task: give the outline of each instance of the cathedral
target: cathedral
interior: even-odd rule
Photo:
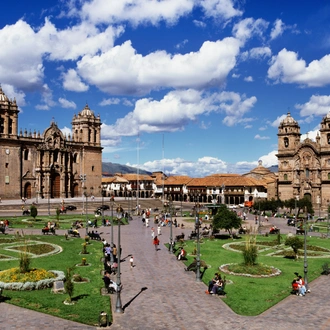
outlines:
[[[287,200],[291,198],[300,199],[306,197],[310,199],[316,212],[323,210],[327,210],[330,202],[330,112],[321,120],[320,129],[314,142],[307,137],[304,141],[301,141],[300,127],[295,119],[288,113],[286,117],[280,124],[278,128],[278,188],[278,197],[282,200]]]
[[[1,199],[36,198],[34,199],[67,198],[81,196],[85,193],[98,195],[102,177],[101,116],[95,116],[93,111],[86,105],[82,111],[72,118],[72,135],[65,136],[54,121],[46,128],[42,134],[25,130],[18,133],[18,120],[19,110],[15,100],[9,100],[0,86],[0,180],[0,195]]]

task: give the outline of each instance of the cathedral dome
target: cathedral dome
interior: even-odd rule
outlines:
[[[0,85],[0,102],[4,102],[8,101],[8,98],[7,97],[3,91]]]
[[[94,114],[92,110],[91,110],[87,104],[86,104],[85,108],[82,110],[80,114],[81,116],[90,117],[94,116]]]
[[[293,117],[292,118],[290,112],[288,112],[286,118],[279,124],[282,126],[287,126],[298,125],[297,121],[294,120]]]

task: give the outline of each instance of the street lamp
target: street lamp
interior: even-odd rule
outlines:
[[[307,224],[308,216],[307,209],[305,206],[305,211],[306,211],[305,215],[304,224],[304,279],[306,290],[308,290],[308,271],[307,254]]]
[[[105,226],[104,211],[104,192],[103,185],[101,185],[101,190],[102,206],[102,222],[103,226]]]
[[[197,265],[196,272],[196,280],[197,282],[201,282],[200,265],[200,232],[199,227],[200,229],[199,214],[199,206],[197,203],[197,197],[196,195],[195,214],[195,227],[197,231],[197,242],[196,261],[196,267]]]
[[[181,198],[181,217],[183,217],[183,213],[182,215],[183,210],[182,207],[183,197],[182,192],[180,196]]]
[[[85,207],[86,223],[86,236],[88,236],[88,213],[87,215],[88,209],[88,195],[86,191],[85,193],[85,199],[86,197]]]
[[[172,198],[170,194],[169,199],[169,203],[168,201],[169,205],[170,219],[170,247],[169,252],[172,253],[173,253],[173,236],[172,219],[171,204]]]
[[[121,259],[121,244],[120,240],[121,236],[120,237],[121,220],[123,213],[123,209],[119,205],[117,209],[118,231],[118,249],[117,247],[118,260],[117,265],[118,263],[117,274],[117,286],[116,305],[116,313],[123,313],[124,311],[122,307],[121,296],[121,273],[120,269]]]
[[[111,210],[111,239],[110,243],[112,249],[113,247],[113,211],[114,201],[113,197],[110,198]],[[111,253],[110,256],[111,260],[111,264],[113,264],[114,259],[113,258],[113,253]]]

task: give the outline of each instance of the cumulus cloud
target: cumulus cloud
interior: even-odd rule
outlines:
[[[36,107],[35,108],[39,110],[49,110],[56,105],[56,103],[53,99],[53,93],[52,91],[47,84],[44,84],[42,88],[42,95],[41,102],[43,103],[36,105]]]
[[[98,104],[101,106],[116,105],[120,104],[121,100],[118,98],[107,98],[109,99],[104,99]]]
[[[81,79],[77,73],[74,69],[69,69],[67,72],[62,74],[63,84],[64,89],[71,91],[80,92],[84,92],[88,90],[89,88],[89,86],[84,83],[83,83]]]
[[[4,92],[10,100],[14,100],[15,99],[17,104],[19,107],[24,106],[26,105],[25,98],[26,94],[22,91],[17,90],[14,86],[6,84],[1,84],[1,87]]]
[[[275,39],[281,35],[282,35],[285,28],[285,26],[281,19],[277,19],[274,23],[274,25],[271,31],[270,38],[271,36],[271,40]]]
[[[271,138],[268,136],[261,136],[258,134],[256,135],[255,135],[254,139],[259,140],[267,140]]]
[[[253,82],[254,81],[252,76],[247,76],[249,77],[245,77],[244,80],[244,81],[249,82]]]
[[[268,70],[268,77],[277,83],[281,82],[286,83],[295,83],[311,87],[324,86],[328,85],[330,82],[330,55],[326,55],[319,60],[313,60],[308,66],[305,61],[301,59],[298,59],[298,54],[283,48],[277,55],[272,57],[271,64]]]
[[[218,113],[224,116],[223,123],[228,126],[232,126],[246,122],[245,116],[255,104],[257,100],[254,96],[248,98],[244,95],[232,92],[223,92],[210,94],[195,90],[190,89],[188,90],[174,91],[167,93],[160,101],[156,100],[144,98],[136,101],[134,110],[122,118],[118,119],[114,125],[102,125],[102,137],[109,138],[121,136],[133,136],[141,132],[151,133],[156,132],[172,132],[184,129],[187,124],[197,120],[198,116],[212,112]]]
[[[282,114],[284,115],[279,116],[271,123],[269,124],[273,127],[274,127],[278,128],[281,122],[286,118],[287,114]]]
[[[77,64],[77,73],[87,82],[96,86],[104,92],[120,95],[129,94],[134,94],[141,95],[160,88],[190,88],[201,89],[205,87],[216,86],[223,84],[228,74],[234,67],[236,63],[236,57],[239,53],[239,42],[235,39],[230,37],[215,42],[205,41],[198,52],[171,55],[165,51],[157,51],[144,56],[138,54],[132,46],[130,40],[106,52],[93,56],[85,55]]]
[[[69,128],[65,126],[65,127],[60,129],[63,134],[68,137],[69,135],[72,136],[72,130]]]
[[[201,0],[200,5],[204,11],[205,15],[208,17],[218,18],[222,18],[223,20],[227,20],[237,16],[242,16],[243,12],[243,11],[234,8],[234,1],[230,0]]]
[[[262,19],[259,19],[247,18],[242,20],[238,23],[234,25],[233,30],[233,35],[238,39],[244,44],[248,39],[250,39],[255,36],[262,38],[264,33],[267,28],[269,23]]]
[[[194,6],[194,0],[168,0],[164,1],[150,0],[135,0],[134,2],[130,0],[112,0],[109,5],[109,0],[92,0],[83,4],[81,10],[79,10],[72,8],[71,14],[80,15],[83,20],[86,20],[94,24],[106,23],[111,24],[121,23],[127,21],[131,23],[134,27],[140,24],[151,24],[156,25],[162,21],[164,21],[169,24],[174,24],[182,16],[191,12]]]
[[[151,172],[162,170],[168,175],[186,175],[192,177],[204,177],[208,175],[220,173],[230,173],[243,174],[247,173],[258,166],[258,161],[261,160],[264,167],[269,167],[279,164],[276,155],[278,150],[274,150],[268,154],[261,156],[258,160],[250,162],[246,161],[240,161],[236,163],[229,163],[217,158],[208,156],[202,157],[194,161],[186,160],[181,158],[167,159],[168,158],[156,160],[146,162],[142,164],[136,164],[126,163],[127,166],[137,167]]]
[[[330,95],[312,95],[309,100],[309,101],[304,104],[296,104],[295,107],[296,109],[300,109],[300,116],[304,117],[309,116],[323,116],[330,112]]]
[[[62,108],[69,108],[76,109],[77,106],[76,106],[75,102],[67,100],[68,99],[63,98],[59,98],[58,101],[60,104]]]

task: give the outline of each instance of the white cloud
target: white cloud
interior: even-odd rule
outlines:
[[[80,76],[90,84],[95,85],[104,92],[112,94],[146,94],[152,90],[156,90],[160,88],[190,88],[201,89],[205,87],[216,86],[223,84],[228,74],[234,67],[236,63],[236,57],[239,52],[239,42],[233,38],[227,38],[215,42],[205,41],[198,52],[192,52],[184,55],[178,54],[173,55],[169,54],[164,51],[157,51],[144,56],[137,54],[129,41],[104,53],[93,56],[86,55],[77,64],[77,71]]]
[[[309,101],[304,104],[296,104],[295,107],[296,109],[300,109],[300,116],[304,117],[309,116],[323,116],[330,112],[330,95],[312,95],[309,100]]]
[[[278,128],[280,124],[287,116],[287,114],[282,114],[284,115],[279,116],[271,123],[269,124],[273,127],[274,127]]]
[[[244,117],[251,109],[255,104],[257,100],[255,96],[248,98],[244,95],[232,92],[225,92],[209,94],[190,89],[189,90],[175,91],[170,92],[163,97],[160,101],[144,98],[137,101],[133,112],[128,113],[125,117],[118,119],[114,125],[102,125],[102,134],[103,138],[109,138],[121,136],[133,136],[141,132],[153,133],[154,132],[172,132],[184,129],[186,125],[192,121],[196,121],[198,116],[212,112],[224,114],[223,123],[228,126],[232,126],[251,120]]]
[[[136,26],[140,24],[151,24],[156,25],[162,21],[164,21],[169,24],[173,24],[182,16],[191,12],[194,6],[194,0],[167,0],[163,1],[151,0],[120,0],[122,1],[114,0],[109,2],[109,0],[93,0],[84,3],[79,14],[84,19],[96,24],[104,23],[113,24],[127,21]],[[78,14],[76,10],[74,14]]]
[[[24,106],[26,105],[25,98],[26,96],[24,92],[22,91],[17,90],[14,86],[6,84],[1,84],[1,87],[2,89],[10,100],[14,100],[15,99],[17,104],[19,107]]]
[[[258,134],[256,135],[255,135],[254,139],[259,140],[267,140],[271,138],[268,136],[261,136]]]
[[[248,18],[241,20],[239,23],[235,24],[232,31],[234,36],[238,39],[244,44],[246,41],[254,36],[257,36],[262,38],[264,33],[267,28],[269,23],[262,19],[258,19],[256,20],[252,18]]]
[[[72,136],[72,130],[69,128],[65,126],[65,127],[60,129],[63,134],[68,137],[69,135]]]
[[[245,77],[244,80],[244,81],[249,82],[253,82],[254,81],[252,76],[247,76],[249,77]]]
[[[268,57],[270,57],[272,53],[270,48],[268,47],[255,47],[250,50],[249,53],[250,58],[255,59],[262,59]]]
[[[73,69],[69,69],[68,72],[62,74],[63,84],[64,89],[71,91],[80,92],[84,92],[88,90],[89,88],[89,86],[82,82],[81,78],[78,76],[77,72]]]
[[[38,104],[35,108],[39,110],[49,110],[56,105],[56,103],[53,99],[53,93],[52,91],[47,84],[44,84],[42,87],[42,104]]]
[[[285,26],[281,19],[277,19],[274,23],[274,25],[271,31],[270,38],[271,36],[271,40],[275,39],[281,35],[282,35],[284,30],[285,30]]]
[[[77,106],[76,106],[75,102],[71,101],[68,100],[63,98],[59,98],[58,101],[62,107],[63,108],[69,108],[76,109]]]
[[[298,54],[294,52],[283,49],[277,55],[272,57],[270,68],[268,70],[268,78],[275,80],[275,82],[291,83],[295,83],[311,87],[324,86],[330,84],[330,55],[325,56],[319,60],[312,61],[308,66],[304,60],[298,58]]]
[[[243,12],[240,10],[234,8],[234,1],[230,0],[200,0],[200,4],[203,9],[206,16],[209,17],[218,18],[222,18],[223,20],[227,20],[237,16],[242,16]]]
[[[163,170],[168,175],[186,175],[192,177],[204,177],[211,174],[228,173],[243,174],[247,173],[258,166],[258,161],[261,160],[264,167],[268,167],[279,164],[276,155],[278,150],[274,150],[268,154],[262,156],[257,160],[252,162],[242,161],[232,164],[217,158],[207,156],[197,159],[197,161],[191,161],[180,158],[170,159],[162,159],[146,162],[142,164],[134,164],[126,163],[127,166],[137,167],[152,172]]]
[[[193,22],[195,25],[196,26],[201,28],[205,28],[207,26],[206,23],[198,20],[193,20]]]
[[[175,46],[176,49],[180,49],[184,47],[186,43],[187,44],[188,43],[188,39],[186,39],[176,45]]]
[[[101,106],[106,106],[115,104],[116,105],[120,104],[120,101],[122,101],[118,98],[107,98],[109,99],[104,99],[98,104]]]

